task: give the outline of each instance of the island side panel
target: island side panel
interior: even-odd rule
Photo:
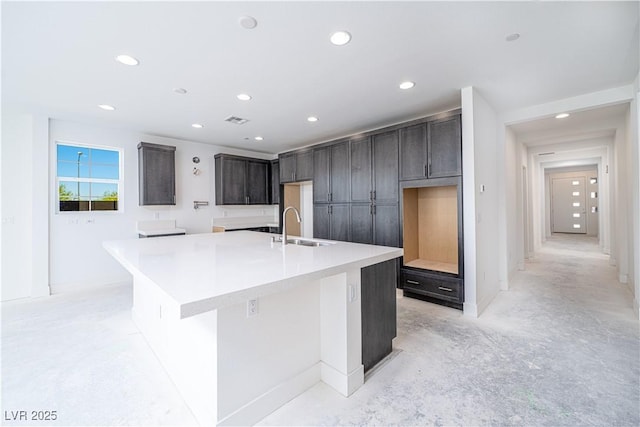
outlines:
[[[364,368],[362,364],[361,309],[361,269],[351,269],[344,273],[328,277],[321,280],[321,313],[322,318],[321,329],[321,380],[329,385],[345,396],[349,396],[364,383]]]
[[[186,319],[180,319],[178,304],[159,290],[157,286],[143,276],[135,275],[133,291],[134,297],[133,320],[156,355],[201,425],[214,425],[218,417],[217,400],[217,311],[212,311]]]
[[[218,309],[218,425],[247,425],[255,423],[296,396],[320,381],[320,281],[302,281],[299,285],[287,291],[258,298],[258,314],[247,318],[247,302]]]

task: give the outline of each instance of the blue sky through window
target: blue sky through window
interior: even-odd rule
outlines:
[[[119,180],[119,151],[100,149],[57,144],[57,177],[64,177],[104,179],[108,179]]]
[[[118,181],[120,177],[120,153],[116,150],[102,149],[80,146],[57,144],[57,172],[60,201],[71,200],[89,201],[104,200],[117,200],[118,196]],[[113,182],[97,182],[93,180],[105,180]]]

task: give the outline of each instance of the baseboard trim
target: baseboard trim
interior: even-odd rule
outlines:
[[[274,411],[300,394],[307,390],[320,381],[321,362],[318,362],[306,370],[283,383],[273,388],[224,418],[218,421],[216,425],[227,426],[253,425]]]
[[[84,290],[90,290],[100,288],[133,284],[132,279],[120,279],[118,280],[90,281],[70,282],[59,284],[52,284],[49,286],[51,295],[73,292]]]

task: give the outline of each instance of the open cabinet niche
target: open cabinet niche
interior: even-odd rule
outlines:
[[[458,258],[458,232],[457,191],[456,186],[439,186],[436,187],[407,188],[403,190],[403,201],[404,225],[403,230],[404,252],[404,266],[455,274],[459,273]]]
[[[464,298],[463,275],[462,203],[461,177],[451,177],[401,182],[402,216],[402,236],[404,252],[401,274],[401,284],[405,295],[415,297],[461,309]]]

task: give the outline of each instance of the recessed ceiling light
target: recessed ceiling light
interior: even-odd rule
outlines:
[[[345,31],[338,31],[333,33],[330,37],[330,41],[335,45],[340,46],[347,44],[351,39],[351,35],[349,32]]]
[[[139,61],[135,58],[131,56],[122,54],[115,57],[115,60],[125,65],[134,66],[138,65]]]
[[[254,139],[257,141],[262,141],[263,139],[264,138],[260,136],[256,136]]]
[[[240,26],[246,29],[254,29],[257,25],[257,20],[254,18],[250,16],[243,16],[238,19]]]
[[[186,94],[187,92],[187,90],[183,88],[174,88],[173,91],[174,92],[178,94]]]
[[[569,117],[571,115],[568,113],[561,113],[555,116],[556,119],[561,119]]]
[[[109,111],[114,111],[115,109],[116,108],[112,106],[107,104],[102,104],[98,105],[98,107],[104,110]]]
[[[406,90],[409,89],[413,88],[415,85],[415,83],[411,81],[407,81],[403,82],[399,85],[400,89]]]
[[[520,34],[518,33],[513,33],[506,36],[505,39],[508,42],[512,42],[517,40],[520,38]]]
[[[204,127],[203,125],[198,123],[195,123],[191,125],[193,128],[197,128],[199,129]]]
[[[311,116],[307,118],[307,121],[312,122],[317,122],[318,120],[318,118],[314,116]]]
[[[242,93],[243,94],[238,94],[237,97],[239,100],[246,101],[251,100],[252,98],[250,95]]]

